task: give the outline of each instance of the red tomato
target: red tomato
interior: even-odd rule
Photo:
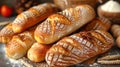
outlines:
[[[14,10],[10,7],[6,5],[2,5],[4,6],[1,6],[1,15],[5,17],[10,17],[12,15],[13,11]]]
[[[0,7],[0,15],[1,13],[1,5]]]

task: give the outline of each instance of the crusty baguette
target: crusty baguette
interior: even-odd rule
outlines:
[[[33,28],[29,30],[19,34],[13,36],[13,37],[10,42],[8,42],[5,48],[6,48],[6,55],[11,58],[16,59],[18,59],[24,56],[27,52],[27,51],[32,45],[35,41],[34,36],[34,32],[35,28]]]
[[[47,51],[46,55],[45,59],[46,57],[46,62],[51,66],[55,66],[59,67],[68,66],[75,64],[80,63],[86,60],[96,56],[97,55],[101,54],[105,52],[111,48],[114,42],[113,38],[108,32],[100,30],[96,30],[94,31],[90,31],[82,32],[72,35],[68,37],[66,37],[62,39],[55,44]]]
[[[15,35],[14,31],[12,29],[12,23],[10,23],[4,27],[0,32],[0,42],[3,43],[8,43],[11,39],[13,35]]]
[[[47,50],[52,46],[48,45],[43,45],[39,43],[34,43],[28,51],[27,54],[28,59],[35,62],[40,62],[45,60],[45,57]]]
[[[104,18],[99,18],[101,17],[93,19],[90,23],[86,24],[83,28],[80,28],[84,31],[87,30],[85,31],[96,30],[103,30],[108,31],[109,30],[111,26],[111,23],[108,19]]]
[[[31,8],[24,12],[23,12],[17,16],[15,20],[13,21],[12,26],[14,32],[17,33],[23,32],[23,31],[32,26],[36,24],[41,21],[42,21],[50,15],[57,12],[57,8],[54,4],[48,3],[43,3],[45,4],[38,5]]]
[[[68,35],[69,34],[70,34],[78,29],[84,25],[89,22],[95,17],[95,13],[93,8],[88,5],[80,5],[74,8],[70,8],[56,14],[54,14],[47,18],[44,22],[39,25],[38,26],[35,31],[35,38],[38,43],[45,44],[50,44],[58,40],[64,36]]]

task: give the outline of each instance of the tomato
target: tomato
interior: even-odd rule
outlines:
[[[1,6],[0,8],[0,15],[1,13]]]
[[[0,15],[1,13],[1,5],[0,7]]]
[[[14,10],[10,7],[6,5],[2,5],[4,6],[1,6],[1,15],[5,17],[10,17],[12,15],[13,11]]]

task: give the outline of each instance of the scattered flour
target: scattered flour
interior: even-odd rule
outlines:
[[[0,61],[1,62],[5,63],[7,66],[12,67],[24,67],[26,66],[22,66],[24,65],[18,60],[11,59],[6,56],[5,51],[5,45],[1,44],[0,45],[0,59],[4,61]]]

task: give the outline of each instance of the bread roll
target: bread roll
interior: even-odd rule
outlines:
[[[50,15],[57,12],[57,7],[53,4],[49,3],[46,3],[36,6],[33,7],[24,12],[23,12],[17,16],[15,20],[14,20],[12,24],[12,28],[15,33],[19,33],[22,32],[32,26],[40,22],[41,21],[43,21],[45,19]]]
[[[120,48],[120,36],[118,36],[116,40],[116,43],[119,48]]]
[[[74,8],[70,8],[56,14],[54,14],[48,17],[44,22],[39,25],[38,26],[35,31],[35,38],[38,43],[45,44],[50,44],[58,40],[64,36],[68,35],[69,34],[70,34],[78,29],[84,25],[89,22],[95,17],[95,13],[93,8],[88,5],[81,5],[79,6],[78,6]]]
[[[58,67],[69,66],[75,64],[80,63],[93,57],[95,57],[95,56],[103,53],[110,49],[113,45],[114,41],[113,38],[108,32],[100,30],[96,30],[94,31],[90,31],[82,32],[75,34],[72,35],[68,37],[66,37],[62,39],[55,44],[47,51],[45,59],[47,60],[45,61],[49,64],[48,65],[55,67],[54,66]]]
[[[4,27],[0,32],[0,42],[3,43],[8,43],[11,39],[13,35],[15,35],[14,31],[13,33],[12,24],[10,23]]]
[[[34,62],[40,62],[45,60],[45,57],[47,50],[52,46],[48,45],[43,45],[38,43],[34,43],[30,49],[28,51],[27,55],[28,59]]]
[[[120,37],[120,25],[116,24],[114,24],[113,26],[112,24],[111,31],[113,35],[113,36],[117,38],[119,35]]]
[[[86,24],[83,28],[80,28],[84,31],[87,30],[85,31],[96,30],[103,30],[108,31],[109,30],[111,26],[111,22],[107,19],[103,18],[97,18],[93,19],[90,23]]]
[[[33,38],[34,33],[34,29],[31,29],[29,30],[17,35],[14,35],[10,42],[8,42],[8,43],[5,48],[6,48],[6,55],[11,58],[16,59],[18,59],[24,56],[27,52],[27,51],[32,45],[35,41],[34,36]]]

